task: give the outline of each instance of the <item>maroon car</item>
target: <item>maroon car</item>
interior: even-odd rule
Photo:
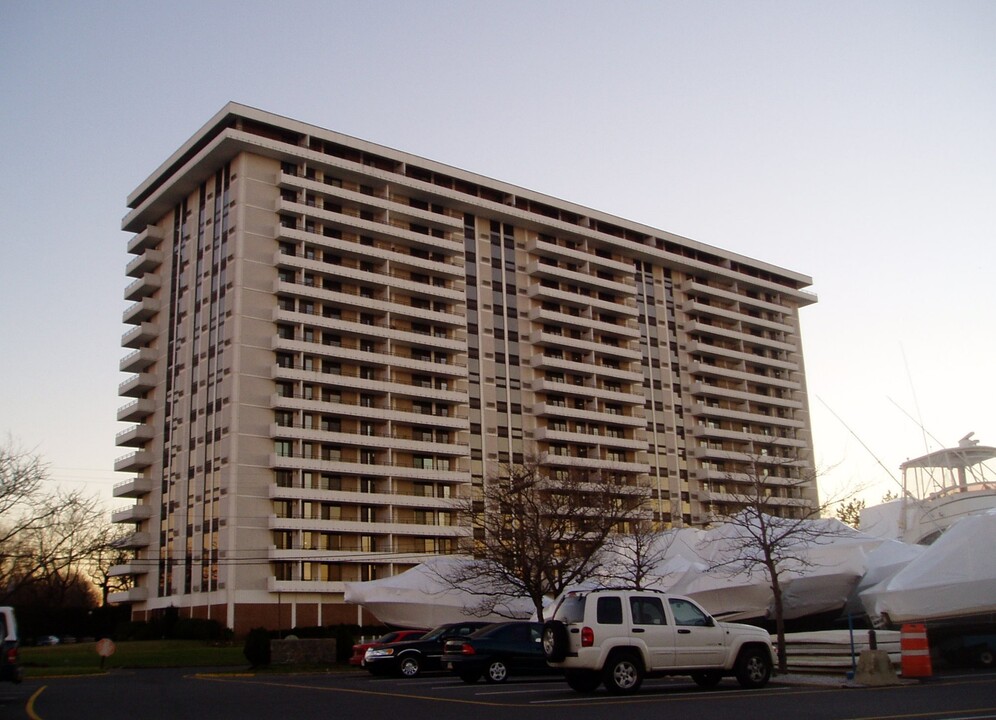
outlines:
[[[365,653],[368,648],[385,645],[408,640],[414,640],[420,638],[427,630],[419,629],[417,630],[400,630],[389,632],[382,636],[370,642],[354,644],[352,648],[352,655],[349,660],[349,664],[362,667]]]

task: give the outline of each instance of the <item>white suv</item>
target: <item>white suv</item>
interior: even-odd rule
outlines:
[[[603,681],[610,693],[619,694],[637,691],[644,677],[687,673],[702,687],[716,686],[724,676],[734,675],[743,687],[756,688],[765,685],[770,678],[773,662],[772,638],[765,630],[748,625],[718,622],[691,600],[652,591],[622,590],[595,590],[565,594],[544,626],[542,644],[549,666],[563,669],[569,686],[579,692],[593,692]]]

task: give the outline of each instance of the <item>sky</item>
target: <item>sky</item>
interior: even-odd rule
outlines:
[[[113,472],[116,433],[129,426],[117,421],[119,372],[128,234],[119,230],[129,193],[230,100],[443,162],[809,275],[819,302],[800,311],[817,468],[823,497],[857,497],[872,505],[898,488],[899,464],[974,432],[983,445],[996,445],[996,288],[996,3],[989,0],[806,0],[592,1],[588,0],[216,1],[0,0],[0,440],[44,457],[53,483],[93,493],[115,508],[111,487],[129,476]]]

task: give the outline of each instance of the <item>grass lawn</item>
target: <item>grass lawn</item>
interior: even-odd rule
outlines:
[[[248,668],[249,664],[243,653],[243,643],[226,644],[212,644],[201,641],[164,640],[160,641],[126,641],[116,643],[116,652],[105,660],[103,669],[128,668],[183,667],[217,667]],[[21,647],[19,653],[26,678],[57,675],[84,674],[101,671],[101,660],[96,651],[96,642],[40,647]]]

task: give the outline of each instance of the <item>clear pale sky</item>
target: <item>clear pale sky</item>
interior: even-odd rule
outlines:
[[[824,494],[861,487],[870,505],[891,489],[901,461],[956,442],[971,430],[983,444],[996,445],[996,284],[996,3],[990,0],[590,2],[586,0],[398,1],[81,2],[0,0],[0,433],[48,459],[53,480],[97,493],[115,508],[113,461],[128,450],[114,446],[120,380],[127,234],[119,230],[127,195],[229,99],[494,177],[810,275],[820,303],[801,311],[817,462]]]

